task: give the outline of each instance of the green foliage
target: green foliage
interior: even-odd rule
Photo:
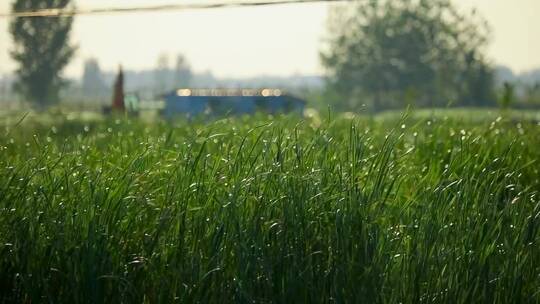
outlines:
[[[506,82],[503,85],[503,91],[502,96],[500,100],[500,105],[502,109],[508,109],[513,102],[515,97],[514,96],[514,87],[515,86],[510,83]]]
[[[483,49],[487,43],[488,31],[487,24],[475,14],[465,15],[456,10],[448,0],[390,1],[368,1],[337,7],[330,13],[329,28],[329,49],[322,53],[322,59],[329,72],[330,87],[343,95],[342,107],[355,110],[361,103],[369,103],[372,109],[376,111],[386,108],[402,107],[413,100],[416,106],[443,106],[451,102],[460,105],[485,105],[493,101],[493,72],[483,56]]]
[[[530,105],[540,105],[540,82],[535,82],[537,83],[526,85],[525,88],[525,94],[524,99],[525,103],[529,104]]]
[[[72,21],[71,17],[54,18],[50,17],[25,17],[23,18],[14,18],[11,23],[10,28],[15,47],[11,54],[13,59],[19,64],[17,71],[18,82],[16,83],[15,90],[37,106],[44,107],[58,101],[58,94],[60,89],[65,83],[60,76],[62,69],[66,66],[76,50],[68,44],[69,36],[71,29]],[[12,10],[16,12],[23,11],[31,11],[41,9],[63,9],[69,5],[70,0],[16,0],[12,5]]]
[[[28,117],[9,123],[0,141],[0,302],[50,303],[273,303],[414,303],[425,302],[450,303],[532,303],[540,301],[540,240],[539,125],[501,120],[477,122],[434,117],[418,120],[315,120],[235,118],[207,124],[184,122],[146,124],[125,119],[91,122],[57,118],[46,124]]]

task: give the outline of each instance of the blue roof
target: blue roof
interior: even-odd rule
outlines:
[[[162,113],[166,116],[172,116],[180,114],[191,116],[206,114],[220,115],[221,114],[251,114],[257,112],[279,113],[296,112],[303,112],[305,101],[301,99],[285,94],[279,89],[179,89],[164,95],[165,105]]]

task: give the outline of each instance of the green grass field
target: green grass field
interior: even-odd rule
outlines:
[[[358,118],[323,117],[302,120],[290,117],[271,119],[267,117],[226,119],[213,122],[143,122],[132,119],[83,119],[60,116],[3,118],[0,142],[0,302],[33,303],[383,303],[534,303],[540,302],[540,125],[536,120],[473,116],[424,114],[412,117]]]

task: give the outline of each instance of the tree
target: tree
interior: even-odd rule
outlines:
[[[488,39],[489,30],[486,22],[475,14],[464,15],[457,11],[448,0],[405,0],[401,1],[375,0],[353,4],[353,9],[349,6],[340,6],[331,11],[328,28],[330,35],[328,41],[329,48],[321,53],[322,62],[329,72],[328,80],[330,89],[340,93],[344,101],[340,104],[343,109],[358,109],[360,103],[368,103],[374,111],[384,108],[403,106],[404,101],[421,106],[433,106],[447,104],[450,100],[465,104],[472,103],[487,103],[493,99],[493,71],[482,54]]]
[[[61,77],[62,70],[69,62],[75,52],[75,48],[68,44],[73,18],[69,17],[24,17],[12,19],[10,29],[14,42],[14,48],[11,53],[12,58],[20,65],[16,71],[17,79],[14,89],[36,105],[43,107],[57,101],[60,88],[67,83]],[[70,4],[70,0],[16,0],[12,5],[12,11],[17,12],[44,9],[65,9]]]
[[[536,81],[535,83],[527,84],[525,86],[525,102],[530,105],[536,105],[540,104],[540,81]]]
[[[117,74],[114,85],[112,108],[113,111],[121,112],[125,111],[125,100],[124,89],[124,76],[122,66],[119,66],[118,74]]]
[[[192,75],[191,69],[187,61],[183,55],[179,54],[177,56],[174,79],[175,85],[177,87],[189,87],[191,81]]]
[[[106,86],[104,82],[102,73],[99,64],[97,60],[92,58],[85,61],[84,66],[84,70],[82,80],[82,89],[84,94],[88,96],[103,96],[106,92]]]
[[[172,89],[170,76],[171,72],[169,65],[169,57],[165,54],[161,54],[158,58],[157,62],[157,66],[155,72],[155,78],[156,84],[155,88],[162,93],[171,89]]]
[[[500,101],[500,105],[503,110],[507,110],[514,101],[514,85],[506,81],[503,85],[503,93]]]

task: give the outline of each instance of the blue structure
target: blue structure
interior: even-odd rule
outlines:
[[[280,89],[264,89],[260,90],[246,89],[179,89],[163,96],[165,103],[162,114],[168,118],[180,115],[191,117],[203,115],[233,115],[252,114],[256,112],[262,112],[274,114],[295,112],[302,115],[305,105],[305,101],[301,99],[285,94]]]

